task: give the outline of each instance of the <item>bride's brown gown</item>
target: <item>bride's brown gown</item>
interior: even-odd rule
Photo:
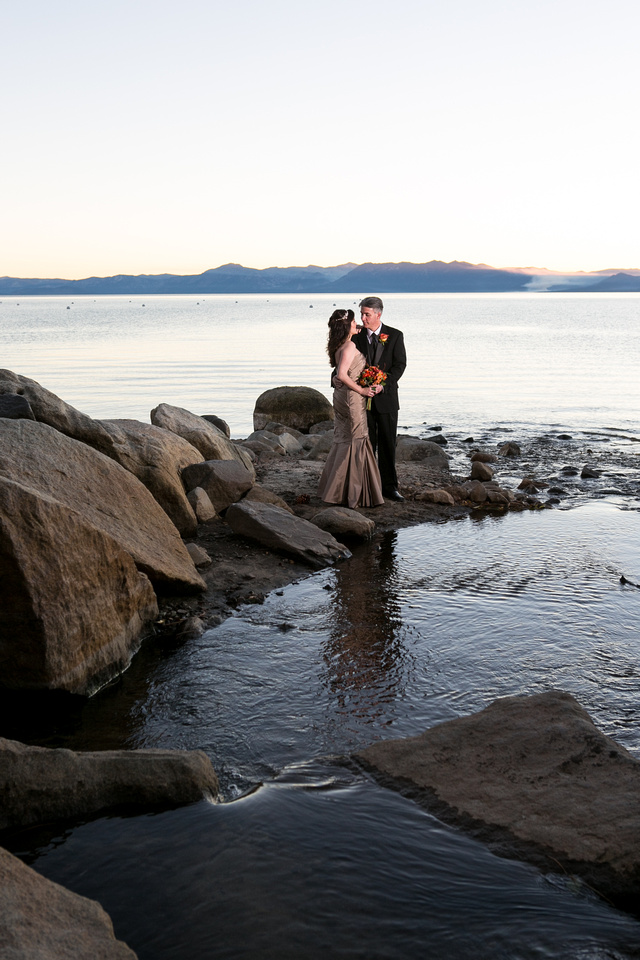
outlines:
[[[345,505],[354,508],[360,506],[376,506],[384,503],[379,472],[368,435],[366,408],[366,399],[340,382],[333,392],[334,426],[334,439],[319,484],[318,493],[321,499],[328,503]],[[357,381],[366,364],[366,358],[357,350],[347,374],[352,380]]]

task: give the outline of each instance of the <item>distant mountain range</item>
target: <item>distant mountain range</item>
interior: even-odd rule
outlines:
[[[0,296],[26,296],[216,294],[354,293],[361,295],[411,292],[428,293],[536,291],[570,292],[589,292],[640,291],[640,269],[615,268],[589,273],[561,273],[538,268],[495,268],[488,265],[454,261],[448,263],[434,260],[426,263],[348,263],[330,267],[315,266],[255,269],[232,263],[214,268],[197,275],[120,275],[109,277],[91,277],[79,280],[0,277]]]

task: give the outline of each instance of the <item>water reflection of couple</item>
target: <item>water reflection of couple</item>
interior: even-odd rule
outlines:
[[[395,451],[398,411],[397,382],[406,368],[406,356],[402,332],[381,324],[382,302],[378,297],[367,297],[360,304],[362,328],[357,326],[353,310],[335,310],[329,321],[328,354],[335,371],[333,378],[334,438],[320,481],[318,494],[325,502],[350,506],[381,506],[385,497],[400,501],[404,498],[398,493],[395,463]],[[358,381],[367,365],[376,367],[386,374],[384,385],[363,386]],[[374,457],[377,449],[380,470]],[[370,398],[371,409],[367,412],[367,402]]]

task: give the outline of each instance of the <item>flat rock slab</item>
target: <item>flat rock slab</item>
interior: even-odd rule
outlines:
[[[0,949],[2,957],[8,960],[136,960],[136,954],[124,942],[116,940],[110,918],[97,902],[78,895],[43,877],[0,847]]]
[[[561,870],[581,876],[598,892],[624,908],[637,912],[640,896],[640,761],[597,729],[586,712],[572,696],[559,690],[541,694],[500,699],[479,713],[441,724],[416,737],[378,742],[358,754],[358,758],[384,779],[417,797],[443,819],[462,825],[505,855],[524,857],[548,871]]]
[[[312,523],[293,515],[278,507],[270,504],[244,501],[232,504],[227,511],[225,520],[234,532],[256,541],[270,549],[281,551],[298,557],[317,569],[330,565],[337,561],[351,557],[350,551],[330,534],[320,529]]]
[[[375,522],[352,509],[339,506],[326,508],[314,515],[312,522],[321,529],[325,530],[337,538],[349,538],[365,540],[370,539],[375,531]]]
[[[217,797],[218,781],[208,756],[202,751],[151,749],[85,752],[29,746],[16,741],[0,738],[0,830],[19,828],[52,820],[89,816],[110,808],[122,806],[153,807],[161,805],[172,806]]]

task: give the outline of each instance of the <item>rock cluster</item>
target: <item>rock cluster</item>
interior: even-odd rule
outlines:
[[[1,411],[8,415],[0,418],[0,597],[4,611],[0,624],[0,687],[64,690],[89,695],[126,667],[145,636],[152,633],[158,610],[156,594],[194,593],[207,589],[199,572],[211,564],[210,556],[196,544],[184,544],[182,537],[195,537],[199,524],[214,522],[238,501],[247,498],[242,508],[230,513],[229,522],[242,535],[319,567],[350,555],[329,533],[293,515],[290,507],[275,494],[255,484],[254,453],[229,440],[224,422],[211,415],[207,419],[164,403],[151,410],[151,425],[132,420],[91,420],[34,381],[4,369],[0,373]],[[299,420],[304,412],[304,427],[327,418],[326,400],[303,388],[283,388],[275,393],[274,410],[292,403]],[[285,456],[303,453],[301,430],[272,421],[252,442]]]

